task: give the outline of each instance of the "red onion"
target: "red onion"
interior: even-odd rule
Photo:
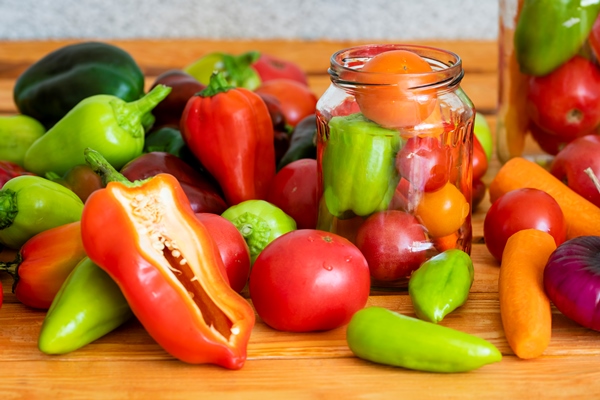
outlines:
[[[551,255],[544,271],[544,284],[547,295],[559,311],[572,320],[587,328],[600,330],[600,236],[580,236],[567,241],[560,245]]]

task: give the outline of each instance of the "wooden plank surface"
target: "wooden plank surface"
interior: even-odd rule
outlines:
[[[248,361],[240,371],[231,371],[208,365],[188,365],[174,359],[162,350],[135,320],[80,350],[61,356],[46,356],[37,349],[37,338],[44,316],[43,312],[27,308],[18,302],[10,290],[11,277],[1,274],[5,300],[0,312],[0,393],[4,399],[53,398],[192,398],[198,396],[218,398],[387,398],[394,396],[405,398],[598,398],[600,394],[600,334],[577,325],[553,308],[553,338],[544,356],[524,362],[514,356],[505,340],[500,319],[497,290],[498,264],[487,251],[483,239],[483,220],[489,204],[487,197],[473,215],[474,234],[472,256],[475,269],[475,280],[467,304],[445,318],[441,324],[483,337],[497,346],[504,355],[503,361],[468,373],[454,374],[433,374],[377,365],[353,357],[345,341],[345,327],[326,332],[299,334],[274,331],[258,319],[248,347]],[[353,42],[229,41],[112,41],[132,54],[146,74],[149,85],[159,73],[172,68],[181,68],[210,51],[238,53],[254,49],[292,60],[308,71],[310,84],[317,95],[321,95],[330,83],[326,72],[330,55],[337,50],[357,44]],[[420,42],[424,44],[450,49],[462,56],[466,72],[463,87],[476,106],[494,127],[497,90],[497,63],[496,44],[492,42]],[[0,116],[16,113],[12,98],[13,82],[27,66],[52,50],[69,42],[0,42]],[[368,304],[382,306],[414,316],[408,295],[404,292],[373,292]],[[495,159],[485,179],[488,183],[499,166]],[[0,258],[10,256],[0,252]]]

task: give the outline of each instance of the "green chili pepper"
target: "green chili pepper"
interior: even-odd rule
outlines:
[[[46,354],[64,354],[78,349],[92,342],[110,332],[130,319],[133,314],[119,287],[107,273],[86,257],[75,267],[61,287],[54,299],[43,322],[38,342],[39,349]]]
[[[474,271],[472,261],[468,254],[458,249],[450,249],[435,256],[426,261],[411,275],[408,285],[409,294],[416,314],[421,319],[436,323],[440,321],[448,314],[465,303],[474,279]]]
[[[44,135],[32,144],[25,155],[24,163],[27,170],[42,176],[51,171],[61,176],[74,165],[85,164],[84,151],[87,147],[93,148],[102,154],[118,170],[129,161],[141,155],[143,150],[145,131],[143,125],[144,116],[170,93],[171,88],[159,84],[141,99],[128,103],[115,96],[107,95],[97,95],[84,99]]]
[[[185,68],[183,71],[192,76],[204,85],[208,85],[211,77],[215,72],[222,72],[224,77],[228,84],[237,87],[242,87],[251,90],[258,88],[262,82],[256,70],[250,66],[259,59],[261,53],[254,51],[250,51],[237,56],[220,52],[209,53],[197,60]]]
[[[600,11],[600,1],[560,0],[525,0],[514,32],[514,44],[517,59],[522,73],[538,76],[546,75],[570,59],[579,52],[586,40]]]
[[[24,156],[29,147],[46,132],[45,127],[39,122],[33,118],[25,115],[15,115],[13,116],[0,116],[0,160],[13,162],[23,167],[23,162]]]
[[[50,53],[33,64],[18,77],[13,93],[15,103],[20,112],[35,118],[48,128],[57,122],[82,100],[93,95],[102,94],[114,95],[128,102],[136,100],[144,95],[144,74],[131,56],[123,50],[110,44],[101,42],[83,42],[62,47]]]
[[[13,178],[4,184],[0,192],[0,243],[12,249],[18,249],[29,239],[38,233],[55,227],[80,220],[84,204],[80,198],[72,191],[58,183],[36,176],[24,175]]]
[[[279,170],[288,164],[299,159],[307,158],[316,159],[317,150],[315,141],[317,132],[316,117],[313,113],[299,122],[294,129],[291,135],[289,146],[278,164],[277,169]]]
[[[475,369],[484,365],[500,361],[502,356],[498,349],[492,344],[479,337],[446,327],[403,315],[381,307],[371,306],[358,311],[353,316],[347,328],[347,342],[351,350],[357,357],[378,363],[417,370],[433,372],[463,372]]]
[[[252,264],[254,262],[262,250],[272,241],[278,237],[297,228],[295,220],[275,205],[263,200],[248,200],[230,207],[222,213],[222,216],[232,222],[241,233],[248,245],[250,251]]]
[[[399,176],[395,167],[395,158],[402,141],[397,131],[386,129],[366,119],[360,112],[346,116],[332,118],[329,122],[329,134],[324,145],[322,157],[323,195],[327,208],[332,215],[338,218],[348,218],[356,216],[367,216],[377,211],[387,209],[399,180]]]

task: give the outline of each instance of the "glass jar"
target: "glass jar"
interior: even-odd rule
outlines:
[[[568,143],[578,137],[597,132],[600,125],[600,70],[598,66],[598,52],[600,48],[600,22],[594,26],[600,11],[600,1],[564,1],[548,2],[524,0],[499,0],[500,15],[499,24],[499,102],[496,134],[498,159],[503,163],[513,157],[522,156],[547,167],[555,155]]]
[[[463,71],[461,57],[451,52],[431,47],[395,44],[360,46],[339,51],[332,56],[329,70],[331,85],[317,103],[317,154],[319,185],[319,212],[317,228],[338,234],[355,243],[368,260],[374,287],[405,287],[411,273],[429,258],[447,249],[458,249],[470,253],[472,235],[471,215],[473,126],[475,113],[472,103],[460,87]],[[402,74],[396,73],[367,72],[361,69],[372,58],[382,53],[397,50],[414,52],[429,64],[431,72]]]

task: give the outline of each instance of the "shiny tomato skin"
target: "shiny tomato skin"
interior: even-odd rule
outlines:
[[[486,173],[488,168],[488,160],[484,149],[480,142],[474,134],[473,136],[473,157],[472,161],[473,169],[473,181],[482,179]]]
[[[364,257],[355,245],[339,235],[318,230],[305,229],[288,232],[274,240],[260,253],[251,270],[249,282],[249,293],[255,309],[260,318],[268,325],[276,330],[296,332],[324,331],[334,329],[348,323],[353,314],[365,306],[370,292],[370,281],[368,265]]]
[[[308,86],[291,79],[284,79],[280,78],[267,81],[262,83],[255,91],[258,95],[265,94],[271,95],[279,101],[281,110],[284,116],[286,121],[290,126],[294,127],[304,118],[316,112],[317,97]]]
[[[205,226],[216,243],[224,265],[226,274],[231,288],[239,293],[243,290],[247,283],[251,267],[250,254],[247,244],[243,237],[233,223],[218,214],[206,213],[196,213],[195,216]]]
[[[501,261],[504,248],[509,237],[518,231],[525,229],[537,229],[549,233],[554,239],[557,246],[564,242],[566,237],[566,225],[562,211],[557,202],[547,193],[541,190],[532,188],[520,188],[506,193],[494,201],[487,212],[484,221],[484,238],[486,246],[493,257]]]
[[[396,165],[401,176],[408,180],[416,188],[425,191],[434,191],[439,189],[445,185],[449,178],[450,165],[451,161],[451,154],[448,147],[440,143],[437,137],[420,137],[416,136],[410,138],[398,153],[396,159]]]
[[[257,72],[260,77],[262,82],[284,78],[294,80],[304,85],[308,86],[308,82],[306,74],[299,65],[291,61],[282,59],[262,52],[259,58],[252,66]]]
[[[427,239],[425,229],[413,215],[402,211],[394,210],[388,210],[372,214],[358,229],[356,240],[356,244],[367,260],[372,278],[381,281],[393,281],[408,277],[415,270],[426,260]]]
[[[527,111],[533,122],[544,130],[554,134],[567,141],[586,134],[595,129],[600,123],[600,69],[592,62],[580,56],[576,56],[549,74],[541,77],[530,77],[529,82],[527,100]]]
[[[296,221],[298,229],[316,229],[318,213],[318,186],[317,161],[313,159],[299,159],[288,164],[278,171],[271,184],[267,199],[271,203],[279,207]]]

